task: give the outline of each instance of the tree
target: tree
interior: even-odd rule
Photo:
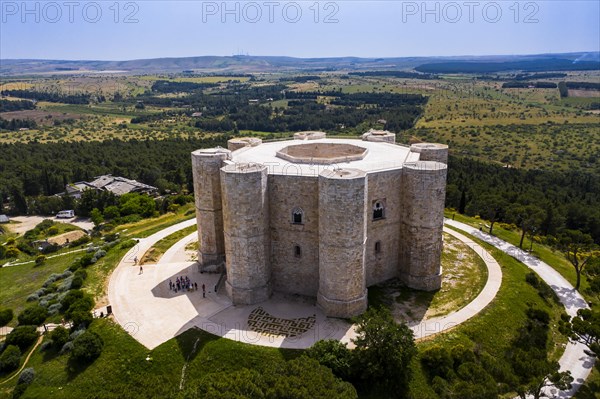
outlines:
[[[102,223],[104,219],[102,214],[100,210],[97,208],[93,208],[90,213],[90,216],[91,220],[97,228],[101,223]]]
[[[599,253],[593,242],[592,238],[589,234],[585,234],[580,231],[567,229],[561,235],[559,241],[560,248],[567,259],[573,266],[576,272],[577,279],[575,289],[579,290],[581,281],[581,275],[589,261],[598,256]]]
[[[40,305],[34,305],[23,310],[18,316],[18,320],[20,325],[33,325],[38,326],[42,324],[48,316],[48,310],[44,307]]]
[[[516,391],[521,399],[526,399],[532,395],[534,399],[538,399],[542,397],[544,388],[549,387],[554,387],[561,390],[566,390],[571,388],[571,383],[573,380],[569,371],[563,372],[559,372],[560,366],[558,362],[548,360],[545,351],[534,350],[532,351],[525,351],[520,349],[514,354],[513,361],[514,367],[522,372],[516,375],[520,378],[520,384],[516,387]]]
[[[360,316],[356,328],[357,337],[351,341],[356,345],[354,356],[361,374],[360,378],[366,382],[380,385],[401,398],[406,392],[411,375],[410,363],[416,352],[416,348],[412,331],[404,324],[397,324],[388,309],[382,308],[371,308]]]
[[[539,227],[545,216],[545,213],[542,209],[535,205],[527,205],[515,204],[507,210],[507,219],[518,226],[522,231],[519,246],[522,250],[524,239],[527,233],[535,231]]]
[[[499,221],[502,221],[505,215],[508,205],[507,201],[498,195],[486,193],[480,196],[469,204],[469,211],[479,214],[483,218],[490,222],[489,233],[491,235],[493,231],[494,224]]]
[[[566,324],[567,330],[572,339],[576,340],[586,345],[590,350],[589,354],[600,358],[600,310],[596,309],[580,309],[575,317],[572,318],[569,323]]]
[[[97,333],[90,331],[86,331],[77,337],[73,342],[73,349],[71,353],[71,358],[77,362],[86,363],[91,363],[101,354],[104,344],[101,338]]]
[[[274,361],[261,365],[259,369],[242,368],[235,371],[209,373],[205,375],[197,382],[197,386],[191,386],[183,393],[183,398],[223,399],[238,398],[283,398],[306,399],[357,399],[357,393],[353,386],[336,378],[329,369],[321,365],[315,360],[302,355],[302,357],[285,362],[281,361]]]
[[[52,341],[52,346],[57,350],[61,349],[65,343],[69,341],[69,333],[67,329],[62,326],[59,326],[50,332],[49,337]]]
[[[345,380],[351,379],[352,375],[352,369],[353,359],[352,352],[347,347],[347,345],[337,340],[327,339],[329,340],[319,340],[310,348],[306,352],[307,356],[316,360],[322,365],[331,369],[335,375]]]
[[[0,371],[5,372],[9,372],[17,369],[20,363],[21,351],[18,346],[14,345],[8,345],[4,350],[0,356]]]
[[[459,203],[458,211],[460,214],[464,214],[465,212],[466,204],[467,206],[466,190],[463,189],[461,192],[461,195]]]
[[[525,324],[520,330],[512,346],[512,351],[508,357],[513,372],[512,383],[520,398],[525,399],[531,396],[538,399],[542,396],[544,388],[553,386],[561,390],[570,389],[573,380],[569,371],[563,372],[559,371],[560,366],[558,362],[549,360],[547,354],[547,348],[549,331],[550,315],[545,311],[539,309],[529,308],[527,312],[528,319]]]
[[[5,340],[6,345],[15,345],[19,347],[23,351],[27,350],[30,345],[34,343],[38,336],[38,333],[35,326],[31,325],[27,325],[23,326],[18,326],[11,331],[7,336]]]
[[[121,215],[120,214],[118,207],[114,205],[112,205],[105,208],[103,213],[106,220],[112,220],[117,218]]]
[[[14,316],[13,311],[12,309],[4,309],[0,310],[0,327],[6,326],[12,320]]]

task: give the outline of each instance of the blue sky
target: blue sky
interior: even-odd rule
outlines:
[[[89,1],[67,0],[27,2],[0,0],[0,58],[82,59],[121,60],[146,58],[244,54],[257,55],[282,55],[300,57],[330,57],[345,56],[378,57],[526,54],[589,51],[600,51],[600,1],[443,1],[433,2],[411,1],[361,1],[355,0],[321,1],[282,1],[278,0],[240,1]]]

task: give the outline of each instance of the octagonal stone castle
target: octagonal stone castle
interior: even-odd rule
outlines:
[[[294,134],[294,140],[263,142],[256,138],[238,138],[228,141],[228,149],[218,148],[197,150],[192,153],[193,172],[199,241],[199,267],[201,271],[225,268],[227,293],[234,305],[254,304],[268,299],[274,291],[313,297],[328,317],[349,317],[362,313],[367,308],[367,287],[396,277],[409,287],[421,290],[435,290],[441,287],[441,267],[442,235],[448,149],[446,145],[422,143],[408,147],[395,144],[395,134],[384,131],[369,131],[360,139],[327,139],[324,132],[302,132]]]

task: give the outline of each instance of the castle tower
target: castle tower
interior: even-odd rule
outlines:
[[[204,270],[210,267],[217,267],[223,264],[225,253],[221,193],[220,168],[224,165],[224,161],[231,158],[230,151],[220,148],[204,149],[192,152],[192,167],[199,243],[198,260],[200,270]]]
[[[317,299],[318,304],[329,317],[352,317],[365,311],[367,306],[367,298],[365,264],[365,252],[367,211],[366,207],[368,190],[366,172],[355,169],[343,169],[339,170],[324,170],[318,177],[319,195],[319,290]]]
[[[431,161],[416,161],[418,162],[404,164],[401,185],[402,206],[401,211],[400,242],[400,266],[399,274],[401,279],[408,287],[428,291],[438,290],[441,286],[441,268],[442,236],[447,166],[443,163]]]
[[[435,143],[418,143],[410,146],[410,151],[420,154],[419,160],[424,161],[434,161],[443,163],[447,165],[448,157],[448,146],[443,144]]]
[[[270,241],[269,228],[269,213],[267,175],[267,166],[260,164],[241,163],[237,164],[232,163],[221,169],[221,183],[223,202],[223,215],[225,235],[226,270],[227,274],[226,289],[234,305],[253,304],[269,299],[271,293]]]
[[[239,137],[228,140],[227,145],[229,151],[235,151],[241,148],[248,147],[255,147],[262,144],[262,140],[258,138],[250,137]]]

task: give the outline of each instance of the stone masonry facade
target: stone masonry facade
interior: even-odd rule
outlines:
[[[199,243],[199,268],[206,271],[226,269],[225,288],[234,305],[256,304],[269,298],[273,291],[312,297],[329,317],[351,317],[361,313],[367,308],[367,287],[396,277],[413,289],[432,291],[441,288],[441,265],[443,214],[446,183],[447,145],[422,143],[406,147],[364,136],[363,140],[327,139],[323,132],[302,132],[293,139],[283,142],[261,143],[259,139],[234,139],[229,149],[218,148],[193,151],[192,158]],[[301,154],[302,159],[284,157],[277,157],[277,153]],[[349,152],[348,146],[357,147]]]

